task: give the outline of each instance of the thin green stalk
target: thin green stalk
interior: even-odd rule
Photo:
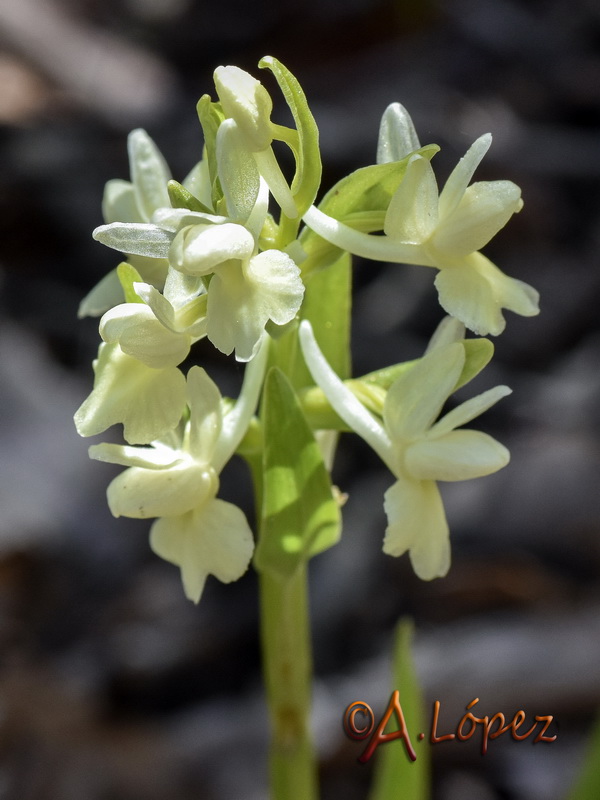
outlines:
[[[316,759],[310,729],[310,712],[312,667],[306,565],[302,564],[289,579],[281,579],[264,571],[260,576],[261,627],[265,685],[271,725],[270,768],[271,800],[316,800],[318,795]]]

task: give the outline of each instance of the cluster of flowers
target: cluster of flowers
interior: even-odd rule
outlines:
[[[227,583],[242,576],[252,557],[255,541],[244,514],[234,505],[217,498],[220,471],[238,449],[255,417],[274,346],[284,334],[298,342],[316,391],[329,409],[333,428],[351,427],[375,449],[396,478],[384,497],[388,521],[383,550],[393,556],[409,552],[416,573],[425,580],[446,574],[450,561],[448,528],[436,481],[460,480],[490,474],[508,463],[508,450],[485,433],[455,429],[476,417],[511,390],[500,385],[460,405],[435,422],[447,398],[484,366],[492,353],[488,340],[465,339],[465,326],[479,335],[498,334],[504,329],[503,308],[527,316],[538,313],[537,294],[530,286],[506,276],[479,251],[522,206],[519,188],[508,180],[468,184],[491,143],[490,134],[479,137],[456,167],[439,194],[430,160],[438,148],[421,146],[407,111],[395,103],[382,115],[376,163],[345,178],[315,207],[321,172],[317,130],[298,82],[278,61],[267,57],[260,64],[273,72],[294,117],[293,129],[271,121],[272,99],[260,81],[234,66],[219,67],[214,74],[218,102],[205,95],[197,104],[205,142],[203,157],[181,184],[173,180],[162,156],[146,132],[137,129],[128,136],[131,181],[114,180],[107,183],[103,204],[105,224],[94,230],[94,238],[128,257],[83,300],[79,315],[102,315],[93,391],[74,415],[80,435],[92,437],[121,422],[127,444],[97,444],[90,448],[91,457],[128,467],[107,488],[112,514],[154,519],[149,540],[155,553],[180,567],[186,596],[198,602],[208,573]],[[435,267],[440,304],[448,314],[421,360],[397,366],[394,380],[343,381],[328,363],[303,310],[306,277],[312,269],[327,270],[341,251],[378,260]],[[238,401],[225,400],[202,367],[181,368],[194,344],[205,336],[222,352],[248,364]],[[284,176],[272,147],[274,139],[289,146],[297,167],[291,184]],[[483,358],[473,342],[489,344]]]

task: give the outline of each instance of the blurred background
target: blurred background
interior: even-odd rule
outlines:
[[[379,120],[388,102],[401,101],[412,114],[422,142],[442,145],[434,163],[441,183],[477,135],[492,130],[494,145],[478,171],[477,180],[512,179],[522,187],[526,207],[484,252],[509,274],[533,284],[542,294],[542,315],[527,320],[510,314],[493,362],[459,399],[503,382],[515,391],[477,424],[511,448],[512,464],[496,476],[443,487],[453,544],[453,565],[447,579],[422,584],[412,574],[406,558],[391,559],[380,552],[385,522],[381,499],[392,478],[365,445],[349,437],[342,440],[334,479],[348,495],[343,541],[311,564],[315,662],[315,730],[320,754],[323,800],[366,798],[371,768],[357,763],[361,745],[344,738],[342,712],[354,699],[370,702],[378,719],[389,699],[392,630],[400,616],[410,615],[416,623],[415,657],[429,715],[435,699],[441,702],[440,732],[453,731],[472,698],[480,697],[476,712],[556,716],[558,739],[551,744],[496,739],[482,757],[479,742],[426,745],[433,760],[435,800],[560,800],[580,768],[587,733],[600,701],[600,265],[600,6],[593,0],[328,0],[213,3],[185,0],[2,0],[0,15],[0,799],[15,800],[262,800],[266,797],[266,725],[260,675],[256,578],[251,572],[230,587],[210,579],[198,608],[184,600],[177,569],[155,558],[147,545],[148,523],[111,518],[104,491],[115,469],[87,459],[87,445],[73,429],[72,415],[92,388],[91,364],[98,346],[97,320],[76,321],[79,300],[116,262],[115,254],[92,241],[104,185],[109,178],[128,178],[126,132],[146,127],[180,181],[200,157],[202,144],[194,103],[212,87],[212,70],[232,63],[255,73],[261,56],[274,54],[301,80],[321,132],[325,190],[349,171],[374,162]],[[357,263],[353,330],[355,375],[420,354],[440,317],[429,269]],[[224,495],[253,514],[245,466],[233,463],[224,476]],[[239,381],[239,369],[206,348],[199,356],[225,392]],[[275,120],[283,109],[273,80],[263,77],[275,100]]]

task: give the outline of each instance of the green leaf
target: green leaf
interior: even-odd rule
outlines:
[[[291,188],[298,211],[298,216],[301,217],[314,201],[320,185],[322,169],[318,139],[318,129],[300,84],[290,71],[275,58],[267,56],[259,61],[259,68],[269,68],[275,77],[290,109],[298,132],[298,144],[296,156],[296,171]]]
[[[413,625],[409,619],[402,619],[397,627],[395,638],[393,672],[393,688],[399,690],[402,710],[411,742],[417,756],[416,761],[412,762],[408,758],[405,748],[398,743],[393,742],[378,749],[375,759],[375,771],[373,788],[368,800],[391,800],[391,798],[405,798],[409,800],[427,800],[430,793],[430,769],[429,746],[427,741],[420,742],[417,737],[420,732],[426,732],[428,726],[421,692],[412,660],[411,648]]]
[[[274,368],[269,371],[265,384],[262,415],[264,439],[263,464],[263,500],[259,541],[255,555],[255,568],[287,579],[311,557],[334,545],[339,539],[341,528],[340,509],[333,496],[329,476],[324,464],[320,449],[302,412],[299,402],[289,381],[279,369]]]
[[[588,744],[582,771],[579,775],[572,790],[567,796],[567,800],[596,800],[600,795],[600,715],[596,720],[592,728],[590,738]]]
[[[181,184],[174,180],[170,180],[167,185],[170,201],[173,208],[183,208],[192,211],[211,214],[213,212],[202,203],[187,189]]]
[[[141,303],[145,302],[136,294],[133,285],[136,282],[144,282],[138,271],[130,264],[126,262],[121,262],[117,268],[117,275],[122,286],[126,303]]]

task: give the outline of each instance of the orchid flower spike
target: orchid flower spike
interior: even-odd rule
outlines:
[[[217,498],[220,473],[237,448],[255,411],[264,375],[268,350],[267,337],[252,363],[248,365],[240,395],[235,405],[226,413],[219,390],[203,369],[192,366],[187,377],[189,419],[180,429],[152,443],[152,447],[133,447],[106,443],[90,447],[89,453],[92,458],[129,467],[112,481],[107,490],[108,502],[112,515],[138,518],[158,518],[151,528],[149,543],[156,554],[180,567],[186,597],[198,603],[208,574],[213,574],[223,582],[230,582],[241,577],[248,567],[254,548],[252,532],[242,511],[234,505]]]
[[[465,348],[459,341],[436,346],[391,385],[385,400],[382,421],[370,413],[332,370],[318,346],[309,323],[305,321],[300,324],[300,341],[307,366],[337,414],[375,450],[397,479],[384,495],[384,506],[388,520],[383,547],[385,553],[398,557],[408,551],[415,573],[425,581],[445,575],[450,567],[449,531],[437,481],[459,481],[490,474],[504,467],[510,461],[507,449],[487,434],[477,431],[455,429],[478,416],[511,391],[507,386],[497,386],[463,403],[435,422],[445,402],[455,389],[465,362]]]
[[[386,211],[382,236],[358,232],[312,206],[303,218],[308,227],[331,243],[357,255],[376,260],[436,267],[439,271],[435,281],[442,308],[479,335],[500,335],[506,324],[501,310],[505,308],[523,316],[539,314],[538,293],[531,286],[507,276],[478,251],[523,207],[520,189],[510,181],[479,182],[468,186],[472,176],[491,144],[491,134],[484,134],[474,143],[453,171],[439,196],[435,177],[429,160],[418,154],[411,155],[406,168],[406,172]],[[380,139],[380,156],[385,160],[393,148],[400,149],[415,141],[407,122],[396,140],[389,134],[390,120],[382,123],[383,133]]]

